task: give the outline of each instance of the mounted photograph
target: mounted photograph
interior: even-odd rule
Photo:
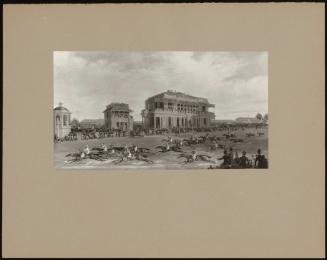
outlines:
[[[81,51],[55,51],[53,55],[54,89],[53,120],[54,164],[56,169],[224,169],[268,169],[268,52],[202,52],[180,51],[129,52]]]

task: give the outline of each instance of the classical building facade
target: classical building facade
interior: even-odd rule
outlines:
[[[106,129],[115,130],[129,131],[133,129],[133,117],[129,114],[133,111],[129,109],[129,105],[124,103],[110,103],[106,108],[104,112],[103,110],[104,116],[104,125]]]
[[[144,128],[149,129],[161,129],[184,128],[205,128],[210,126],[210,123],[215,117],[214,113],[209,111],[209,108],[214,107],[214,104],[210,104],[206,98],[203,98],[191,96],[184,93],[173,91],[167,91],[148,98],[145,102],[145,109],[141,112]]]
[[[71,113],[67,108],[63,107],[63,103],[59,103],[59,106],[55,108],[54,109],[54,129],[55,137],[59,138],[63,138],[68,135],[71,131]]]

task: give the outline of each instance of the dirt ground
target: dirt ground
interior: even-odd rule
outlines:
[[[68,163],[69,157],[66,157],[66,154],[78,152],[87,145],[91,148],[98,147],[103,143],[107,145],[120,146],[126,145],[130,146],[135,144],[139,147],[149,148],[153,152],[157,151],[156,146],[166,144],[163,140],[167,138],[167,135],[155,135],[157,136],[134,137],[115,137],[99,139],[70,141],[54,144],[54,164],[57,169],[107,169],[206,169],[211,165],[215,166],[219,165],[222,161],[216,159],[222,156],[224,150],[220,149],[213,151],[210,150],[211,141],[207,141],[203,144],[182,147],[183,151],[190,154],[192,150],[196,150],[198,154],[206,154],[211,156],[214,163],[201,161],[197,161],[190,163],[185,163],[186,158],[178,158],[179,154],[172,151],[165,153],[151,153],[148,158],[154,162],[153,164],[137,160],[125,161],[119,164],[114,164],[112,158],[105,161],[100,161],[89,159],[85,159],[78,162]],[[268,158],[268,130],[265,128],[258,130],[251,128],[252,129],[239,130],[231,132],[245,141],[241,143],[235,143],[226,139],[223,135],[228,131],[221,131],[209,132],[209,136],[218,136],[223,139],[217,143],[226,145],[228,149],[231,147],[241,155],[242,151],[246,151],[248,158],[252,159],[258,149],[261,149],[262,153]],[[207,133],[185,133],[187,134],[171,135],[174,139],[180,139],[189,138],[191,135],[196,136],[202,136]],[[253,133],[256,135],[252,137],[246,136],[247,133]],[[262,132],[265,134],[259,137],[258,131]]]

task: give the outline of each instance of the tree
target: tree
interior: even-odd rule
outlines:
[[[74,129],[75,128],[79,127],[79,122],[75,117],[73,120],[72,118],[71,125]]]
[[[267,121],[268,121],[268,116],[267,112],[264,116],[264,120]]]
[[[263,118],[262,114],[260,113],[259,112],[256,116],[257,119],[261,121]]]

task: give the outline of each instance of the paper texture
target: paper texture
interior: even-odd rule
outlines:
[[[324,257],[324,124],[324,69],[324,4],[266,4],[155,4],[71,5],[4,5],[4,37],[3,140],[3,227],[2,242],[3,257]],[[185,171],[128,172],[98,171],[56,171],[53,166],[53,131],[52,127],[53,81],[53,54],[55,50],[148,51],[269,51],[269,169],[263,171]]]

